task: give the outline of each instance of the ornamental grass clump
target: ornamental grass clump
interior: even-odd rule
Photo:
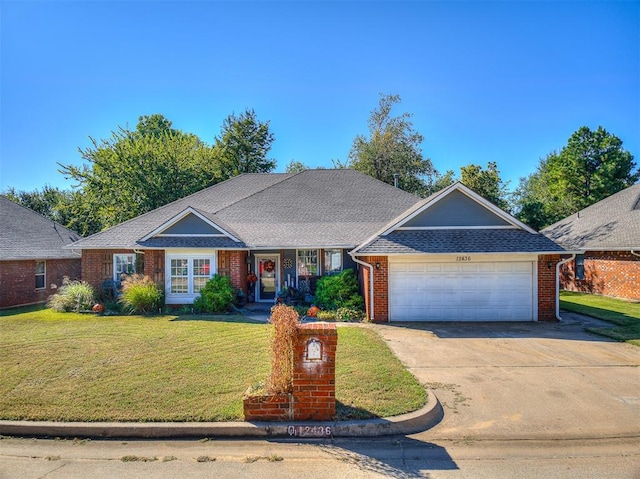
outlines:
[[[119,301],[127,312],[141,314],[149,314],[158,311],[162,304],[162,293],[150,277],[138,274],[126,276],[122,283],[122,295]]]
[[[91,285],[85,282],[77,281],[71,281],[65,277],[63,281],[63,285],[57,293],[49,298],[47,306],[56,311],[61,312],[78,312],[91,310],[94,303],[94,291]]]
[[[267,392],[270,394],[283,394],[291,392],[293,381],[293,365],[294,347],[297,335],[297,326],[299,322],[299,316],[295,309],[289,306],[283,305],[276,305],[271,310],[270,322],[272,323],[274,329],[271,341],[271,372],[267,382]]]

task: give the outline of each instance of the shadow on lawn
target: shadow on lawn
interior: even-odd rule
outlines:
[[[194,321],[217,322],[233,323],[254,324],[259,324],[260,322],[238,314],[222,315],[191,314],[177,316],[169,321]]]
[[[5,309],[0,309],[0,317],[5,316],[11,316],[26,313],[34,312],[48,309],[46,304],[38,304],[34,305],[14,307]]]

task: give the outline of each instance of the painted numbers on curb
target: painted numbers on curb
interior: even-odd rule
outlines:
[[[287,427],[288,436],[295,437],[313,437],[317,438],[324,437],[330,437],[332,433],[331,426],[312,426],[296,425],[292,425]]]

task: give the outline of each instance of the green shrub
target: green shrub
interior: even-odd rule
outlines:
[[[334,311],[326,311],[322,310],[318,312],[317,312],[316,316],[317,320],[324,321],[335,321],[336,319],[336,312]]]
[[[352,309],[363,310],[364,306],[364,302],[362,297],[359,293],[359,284],[353,269],[345,269],[341,274],[330,276],[324,276],[317,281],[315,296],[315,303],[323,309],[332,310],[340,308],[348,308]]]
[[[78,312],[91,310],[94,303],[94,291],[91,285],[85,282],[77,281],[70,281],[65,277],[63,285],[57,293],[49,298],[47,305],[52,309],[59,312],[68,312],[73,311]]]
[[[194,302],[194,308],[200,312],[215,313],[228,311],[236,299],[236,290],[232,285],[229,277],[218,275],[214,275],[200,291],[200,296]]]
[[[122,294],[119,301],[123,305],[124,309],[132,313],[145,314],[149,314],[157,311],[162,305],[162,293],[150,277],[137,274],[126,276],[122,283]]]
[[[349,308],[344,307],[339,309],[335,312],[337,321],[350,322],[358,322],[364,320],[364,313],[360,310]]]

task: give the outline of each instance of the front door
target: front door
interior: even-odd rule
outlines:
[[[256,297],[257,301],[268,302],[274,302],[279,288],[279,255],[256,255],[256,268],[258,279],[256,286]]]

